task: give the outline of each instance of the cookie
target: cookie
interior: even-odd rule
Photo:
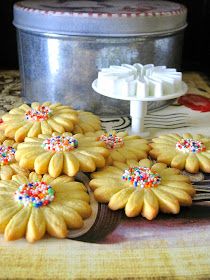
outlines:
[[[199,170],[210,174],[210,138],[200,134],[194,135],[185,132],[182,136],[178,134],[173,134],[161,135],[157,138],[153,138],[151,146],[152,148],[150,152],[150,156],[157,160],[158,162],[162,162],[172,167],[177,168],[181,170],[185,169],[187,171],[191,173],[195,173],[199,172]]]
[[[27,176],[29,173],[29,171],[27,169],[20,167],[18,163],[16,162],[15,157],[16,150],[17,144],[13,140],[7,139],[4,137],[0,137],[1,138],[0,140],[0,179],[5,180],[9,180],[11,179],[13,175],[18,174]],[[3,139],[5,141],[1,142]]]
[[[75,125],[72,133],[76,134],[79,133],[93,132],[101,129],[101,122],[99,117],[90,112],[82,111],[78,110],[78,118],[79,120],[77,124]]]
[[[0,130],[4,131],[6,137],[13,139],[17,142],[22,142],[26,136],[29,137],[36,137],[40,134],[51,134],[54,132],[63,133],[66,131],[72,131],[74,126],[78,121],[78,116],[77,112],[68,106],[64,106],[59,103],[51,104],[50,102],[46,102],[42,104],[37,103],[39,102],[34,102],[30,106],[26,104],[22,104],[22,105],[9,111],[9,112],[2,116],[3,123],[0,124]]]
[[[4,141],[4,140],[8,139],[7,138],[4,133],[5,132],[0,130],[0,143],[1,145]]]
[[[90,186],[94,193],[96,200],[102,203],[108,203],[109,209],[116,210],[125,208],[125,214],[129,217],[134,217],[140,215],[151,221],[157,216],[159,211],[165,213],[177,214],[180,210],[180,206],[190,206],[192,203],[192,197],[195,193],[195,190],[192,186],[188,177],[180,174],[179,169],[167,168],[167,165],[163,163],[157,163],[153,164],[149,159],[143,159],[138,162],[134,160],[129,160],[125,163],[115,161],[113,166],[108,166],[97,172],[92,173],[91,176]]]
[[[4,233],[4,237],[7,241],[19,239],[25,236],[28,242],[34,242],[42,238],[46,233],[57,238],[66,238],[69,229],[77,229],[83,227],[83,220],[91,215],[91,208],[89,204],[89,196],[86,191],[86,187],[82,183],[76,182],[70,177],[64,175],[55,179],[47,175],[42,176],[32,172],[28,177],[21,175],[14,175],[11,180],[8,181],[0,180],[0,232]]]
[[[122,132],[110,131],[106,133],[105,131],[101,130],[99,131],[86,133],[85,135],[93,138],[100,142],[104,142],[107,148],[108,150],[109,148],[110,153],[109,157],[107,159],[107,165],[110,165],[115,161],[125,162],[126,160],[131,159],[139,160],[145,158],[147,158],[148,151],[150,150],[147,140],[143,139],[139,136],[135,135],[130,135],[129,136],[127,132]]]
[[[109,151],[105,148],[105,144],[89,138],[81,134],[73,135],[69,133],[60,134],[54,133],[51,135],[39,135],[39,137],[29,137],[25,138],[25,142],[18,144],[17,151],[15,157],[21,167],[36,171],[39,174],[49,173],[53,177],[57,177],[61,174],[65,174],[73,177],[79,170],[85,172],[92,172],[96,170],[96,168],[102,168],[105,164],[105,158],[109,155]]]

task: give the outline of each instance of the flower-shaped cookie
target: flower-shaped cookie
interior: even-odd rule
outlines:
[[[147,140],[143,139],[139,136],[135,135],[130,135],[129,136],[127,132],[121,132],[111,131],[107,132],[107,133],[102,130],[98,131],[85,133],[86,136],[93,137],[93,139],[95,139],[100,142],[104,142],[106,146],[109,150],[110,154],[107,160],[107,164],[110,165],[115,161],[125,162],[128,159],[132,159],[139,160],[147,157],[147,154],[150,149]]]
[[[91,215],[91,208],[89,204],[89,195],[87,194],[85,186],[81,183],[72,181],[73,179],[65,175],[54,179],[48,175],[41,176],[32,171],[28,177],[21,175],[14,175],[11,180],[7,181],[1,180],[0,183],[0,232],[4,233],[5,240],[15,240],[26,236],[27,241],[33,242],[42,238],[47,231],[52,236],[59,238],[63,238],[67,236],[67,228],[72,229],[82,228],[83,224],[83,220]]]
[[[0,143],[1,145],[4,141],[4,140],[8,139],[7,138],[4,133],[5,132],[0,130]]]
[[[154,158],[159,162],[163,162],[172,167],[177,168],[181,170],[184,169],[191,173],[196,173],[200,170],[207,173],[210,173],[210,139],[200,134],[194,136],[190,133],[186,133],[182,136],[175,134],[161,135],[157,138],[154,138],[152,141],[150,155]]]
[[[53,132],[52,136],[48,135],[39,135],[39,137],[26,137],[25,142],[18,144],[16,155],[16,159],[21,167],[36,171],[39,174],[49,173],[51,177],[56,177],[63,173],[70,176],[73,176],[80,170],[84,172],[93,172],[97,168],[105,167],[105,157],[109,156],[109,151],[105,148],[105,144],[103,142],[99,142],[81,134],[73,135],[69,133],[59,134]]]
[[[101,129],[101,125],[100,118],[92,113],[91,112],[81,111],[79,109],[78,114],[79,121],[74,127],[73,132],[74,134],[79,133],[93,132]]]
[[[29,172],[26,168],[21,168],[17,162],[16,163],[15,156],[17,144],[13,140],[7,139],[4,137],[0,137],[0,179],[5,180],[10,180],[14,174],[20,174],[28,176]],[[4,140],[2,143],[1,140]]]
[[[4,130],[6,136],[13,139],[17,142],[22,142],[26,136],[31,137],[35,137],[41,134],[52,134],[52,132],[64,133],[66,131],[73,131],[74,124],[78,122],[78,116],[77,112],[68,106],[64,106],[59,103],[51,104],[50,102],[46,102],[40,105],[37,101],[31,104],[31,107],[26,104],[22,104],[20,107],[12,109],[9,112],[2,116],[3,123],[1,123],[0,128],[2,130]]]
[[[94,193],[96,200],[103,203],[109,203],[108,205],[110,209],[115,210],[125,208],[125,212],[128,217],[133,217],[141,215],[149,220],[155,219],[159,211],[166,213],[178,214],[180,210],[180,206],[189,206],[192,202],[192,197],[195,192],[187,176],[181,175],[179,169],[167,168],[167,165],[163,163],[155,163],[154,166],[149,159],[144,159],[138,162],[132,160],[128,160],[127,163],[114,162],[114,166],[110,166],[106,167],[100,171],[92,173],[90,177],[94,178],[90,181],[90,186]]]

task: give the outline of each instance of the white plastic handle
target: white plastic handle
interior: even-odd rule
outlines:
[[[146,133],[144,130],[144,118],[147,113],[147,102],[145,101],[130,100],[130,115],[132,120],[131,133],[146,137],[147,136],[149,136],[149,132],[147,131]]]

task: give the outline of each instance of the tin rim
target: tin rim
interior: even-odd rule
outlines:
[[[125,2],[122,1],[120,8],[118,9],[116,2],[107,2],[108,3],[112,3],[110,10],[105,9],[100,13],[97,11],[89,12],[89,5],[84,13],[82,7],[77,13],[71,6],[68,10],[63,5],[64,10],[59,10],[59,6],[53,10],[49,8],[42,7],[41,2],[29,1],[19,2],[14,5],[14,19],[13,23],[17,28],[34,32],[77,36],[108,37],[125,37],[148,36],[156,36],[174,33],[182,30],[187,26],[186,19],[187,9],[182,5],[176,3],[165,1],[142,1],[138,6],[134,0],[128,3],[128,12],[126,12]],[[80,2],[97,2],[95,1],[77,1]],[[58,3],[54,0],[53,2],[53,4]]]

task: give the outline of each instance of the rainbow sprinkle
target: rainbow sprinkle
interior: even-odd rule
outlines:
[[[39,105],[37,109],[32,109],[28,110],[25,114],[25,119],[31,121],[42,121],[46,120],[52,115],[52,111],[49,107],[45,106],[43,106]]]
[[[11,162],[14,162],[15,160],[15,154],[16,150],[12,147],[10,146],[6,146],[2,145],[1,147],[0,145],[0,165],[7,165]]]
[[[140,188],[152,188],[156,187],[160,184],[161,180],[161,178],[156,172],[152,172],[150,168],[142,167],[130,167],[129,169],[124,171],[124,173],[122,177],[122,179],[129,182],[135,187],[136,187],[140,186]]]
[[[106,145],[107,148],[109,149],[113,149],[122,147],[124,144],[123,140],[122,138],[115,135],[111,133],[109,134],[104,134],[100,136],[97,140],[99,141],[103,141]]]
[[[201,142],[196,140],[190,139],[185,139],[183,138],[177,142],[176,145],[176,149],[177,149],[185,153],[190,153],[188,152],[197,153],[207,150],[206,149],[205,145]]]
[[[21,185],[15,193],[14,196],[15,201],[19,202],[19,203],[25,207],[27,206],[39,208],[38,207],[49,205],[48,204],[54,200],[55,196],[55,192],[51,186],[47,185],[47,183],[43,182],[29,182],[31,183]]]
[[[65,136],[53,136],[55,137],[47,138],[47,139],[43,141],[42,146],[45,150],[57,152],[64,151],[70,151],[78,147],[78,141],[76,138],[68,136],[64,137]]]

